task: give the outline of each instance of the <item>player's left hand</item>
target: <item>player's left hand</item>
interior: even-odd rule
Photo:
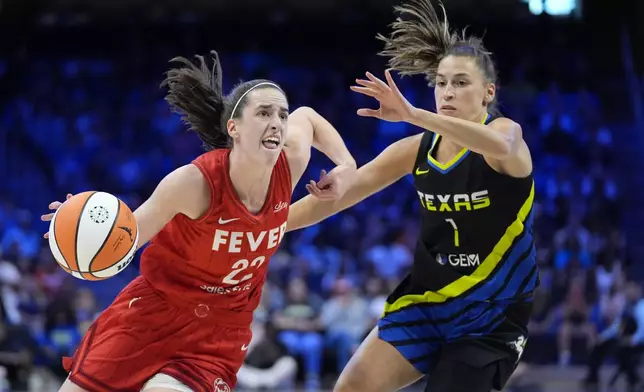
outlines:
[[[368,80],[360,79],[356,79],[356,83],[361,86],[350,86],[351,90],[377,99],[380,105],[379,110],[363,108],[357,111],[358,115],[366,117],[372,117],[391,122],[408,121],[412,115],[415,108],[407,100],[402,94],[393,80],[390,70],[386,70],[385,75],[386,83],[369,72],[365,72]]]
[[[335,200],[341,198],[354,181],[357,169],[355,164],[345,164],[337,166],[328,173],[324,170],[321,171],[320,178],[317,182],[312,180],[305,186],[311,195],[322,200]]]

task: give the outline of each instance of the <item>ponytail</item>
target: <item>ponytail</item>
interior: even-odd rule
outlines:
[[[213,63],[210,69],[203,56],[196,55],[198,66],[184,57],[176,57],[169,61],[179,63],[182,67],[170,69],[166,74],[165,80],[161,83],[161,87],[167,87],[168,91],[165,98],[173,112],[179,114],[183,122],[188,125],[190,130],[198,134],[203,143],[206,150],[222,148],[227,148],[231,146],[231,139],[224,127],[223,117],[225,109],[224,96],[222,90],[222,70],[217,51],[211,51]]]
[[[429,0],[408,0],[407,4],[397,6],[393,9],[400,15],[391,25],[392,31],[389,37],[378,34],[377,38],[385,43],[385,48],[378,54],[389,57],[389,66],[397,71],[402,75],[409,75],[424,74],[431,85],[435,84],[438,67],[441,60],[450,55],[465,56],[475,58],[490,82],[494,83],[496,79],[496,70],[488,52],[484,47],[481,39],[467,36],[464,29],[460,35],[451,31],[444,5],[439,3],[442,13],[441,19]]]

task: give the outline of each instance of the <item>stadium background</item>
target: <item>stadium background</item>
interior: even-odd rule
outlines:
[[[58,357],[72,352],[88,324],[138,272],[137,262],[113,279],[92,284],[73,279],[57,267],[41,235],[48,227],[38,220],[50,201],[90,188],[114,193],[135,209],[165,174],[200,154],[200,144],[168,110],[158,86],[170,57],[219,50],[223,63],[225,89],[241,79],[268,78],[283,84],[293,106],[312,105],[336,126],[361,165],[391,142],[419,130],[403,124],[389,124],[356,117],[354,109],[373,103],[349,91],[348,86],[367,69],[379,75],[384,67],[374,35],[392,21],[392,0],[371,0],[193,0],[157,2],[146,0],[0,0],[0,332],[0,374],[8,374],[0,390],[55,391],[57,377],[63,377]],[[643,1],[519,0],[447,0],[446,4],[453,23],[484,36],[499,65],[501,111],[522,124],[534,157],[538,198],[536,231],[542,286],[537,294],[533,333],[524,356],[524,366],[508,390],[576,391],[591,344],[624,308],[625,282],[640,282],[644,275],[642,263],[642,209],[644,124],[643,101],[644,47]],[[418,224],[416,196],[407,178],[357,206],[313,228],[288,235],[278,255],[271,260],[268,282],[255,327],[257,336],[266,336],[263,349],[249,354],[246,384],[270,379],[276,374],[254,374],[255,367],[266,369],[290,353],[297,363],[296,385],[313,390],[330,387],[338,369],[379,315],[386,291],[397,283],[409,266]],[[399,80],[404,94],[419,107],[432,108],[433,94],[420,77]],[[316,153],[304,178],[311,178],[331,164]],[[305,194],[303,186],[296,191],[295,200]]]

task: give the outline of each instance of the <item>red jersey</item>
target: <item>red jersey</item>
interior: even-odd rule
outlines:
[[[141,256],[141,273],[155,289],[170,301],[202,305],[210,311],[235,314],[250,321],[260,299],[270,257],[276,252],[285,232],[292,191],[290,171],[285,152],[281,153],[272,172],[269,189],[264,205],[256,215],[251,214],[239,199],[233,187],[229,174],[229,148],[205,153],[192,162],[201,170],[210,187],[211,203],[207,212],[199,220],[193,220],[182,214],[175,216],[152,240]]]

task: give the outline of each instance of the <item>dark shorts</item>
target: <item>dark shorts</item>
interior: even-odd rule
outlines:
[[[528,336],[527,326],[533,305],[529,300],[517,303],[497,302],[477,302],[458,299],[453,299],[444,303],[428,304],[415,304],[387,314],[379,322],[379,338],[393,345],[413,366],[428,376],[428,391],[437,392],[450,391],[487,392],[494,388],[500,390],[513,372],[525,348]]]

